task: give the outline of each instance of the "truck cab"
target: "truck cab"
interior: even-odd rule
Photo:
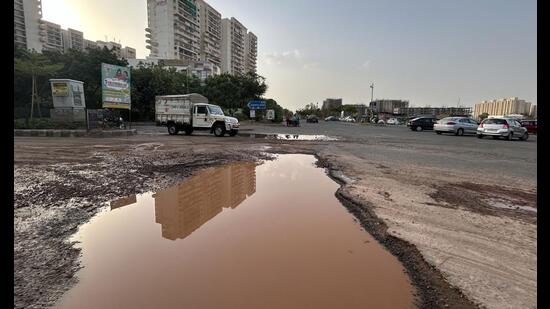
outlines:
[[[239,124],[237,119],[233,117],[225,116],[221,108],[217,105],[202,103],[197,103],[193,105],[192,114],[192,126],[194,130],[209,130],[217,136],[222,136],[227,132],[231,137],[238,133]]]

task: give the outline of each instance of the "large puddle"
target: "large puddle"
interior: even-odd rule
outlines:
[[[77,274],[80,282],[65,294],[58,304],[58,308],[329,308],[413,308],[413,289],[400,263],[355,222],[352,217],[333,195],[338,186],[323,170],[314,166],[315,157],[304,155],[279,155],[278,159],[261,164],[239,163],[202,171],[181,184],[160,192],[135,196],[116,201],[78,230],[73,239],[81,242],[83,267]]]

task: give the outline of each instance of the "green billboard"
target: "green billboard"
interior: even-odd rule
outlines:
[[[102,96],[103,108],[112,108],[131,109],[130,83],[130,68],[126,67],[102,63],[102,68],[101,72],[102,78]]]

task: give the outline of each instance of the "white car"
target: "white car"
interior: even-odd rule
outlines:
[[[347,122],[356,122],[356,121],[353,117],[349,116],[348,116],[344,118],[339,119],[342,121]]]
[[[390,125],[398,125],[399,123],[399,121],[395,118],[392,118],[388,119],[386,123]]]

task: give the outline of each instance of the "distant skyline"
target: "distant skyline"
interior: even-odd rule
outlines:
[[[537,105],[537,30],[536,1],[484,0],[443,1],[437,0],[401,1],[302,1],[206,0],[225,17],[235,17],[258,36],[258,73],[266,78],[269,88],[265,96],[273,98],[284,107],[294,110],[310,103],[321,103],[326,98],[342,98],[344,104],[368,103],[370,99],[370,84],[374,83],[374,98],[410,100],[411,106],[456,106],[459,99],[462,106],[472,106],[479,101],[516,96]],[[145,44],[145,28],[147,24],[146,0],[91,1],[79,0],[43,0],[43,19],[82,31],[86,39],[95,40],[113,39],[120,40],[122,45],[136,48],[138,58],[145,58],[148,54]]]

